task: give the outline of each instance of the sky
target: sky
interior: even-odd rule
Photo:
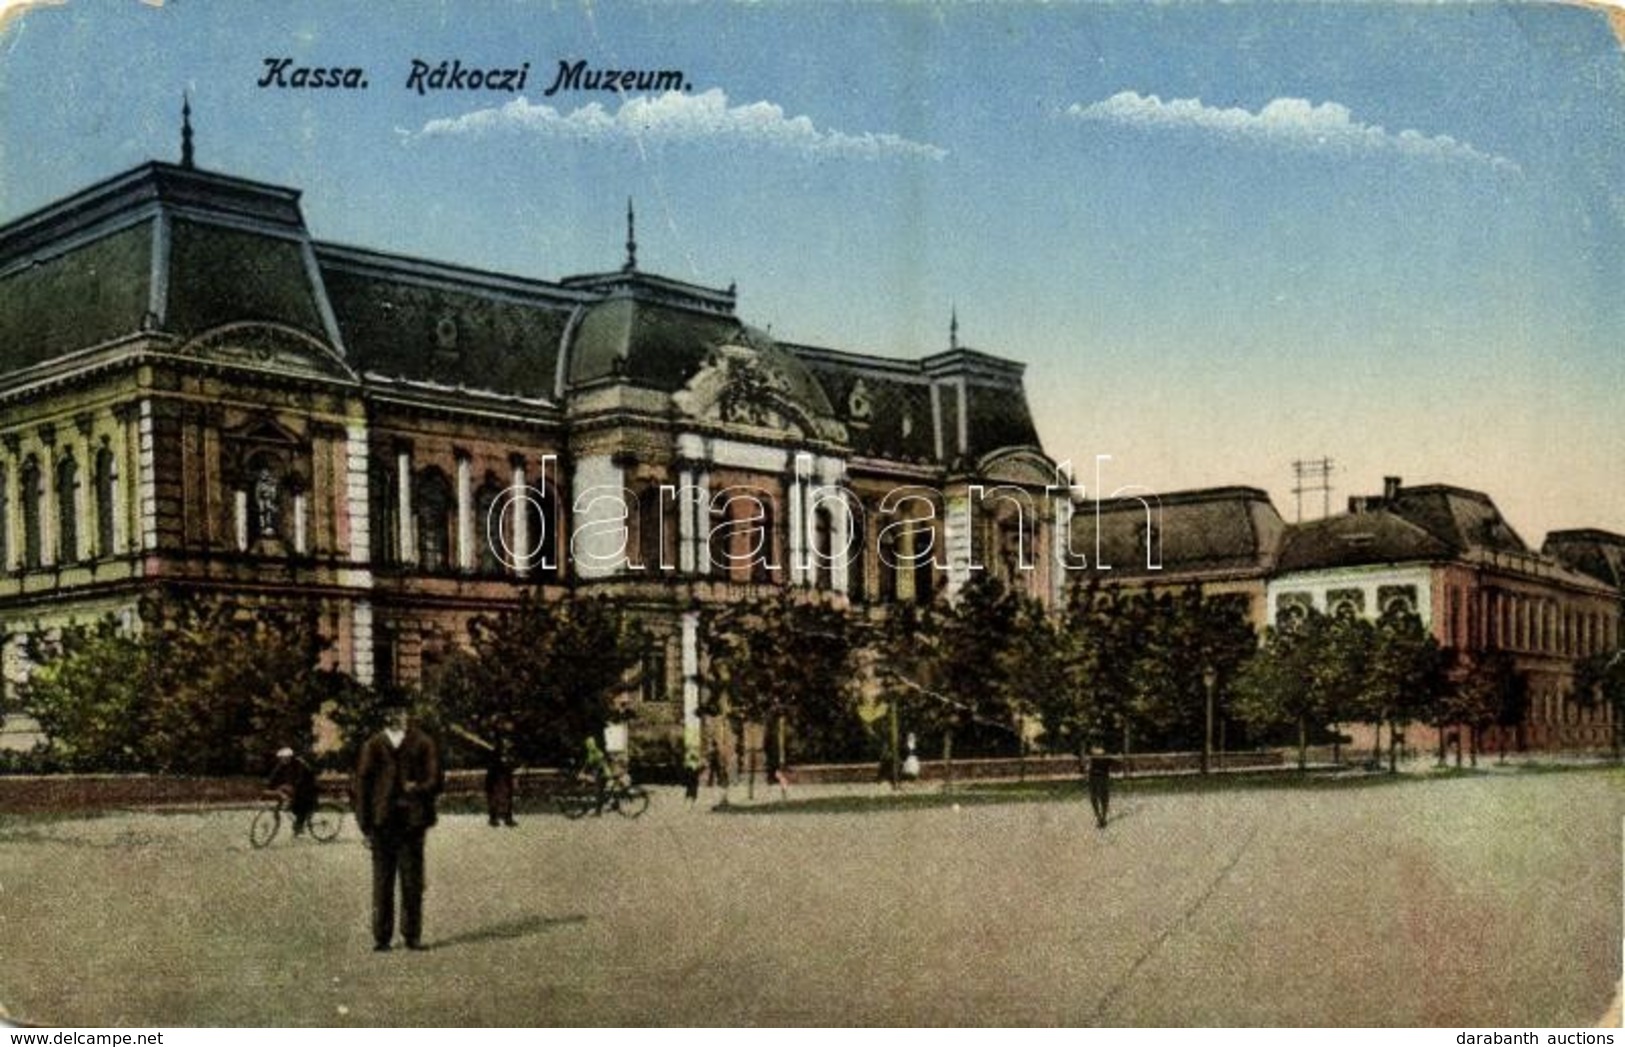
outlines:
[[[151,159],[178,159],[180,95],[190,94],[199,167],[297,188],[316,238],[549,279],[620,266],[627,198],[636,199],[640,268],[721,288],[737,281],[742,318],[788,341],[904,358],[946,350],[955,313],[961,344],[1020,360],[1044,448],[1092,488],[1099,455],[1105,489],[1133,483],[1159,492],[1239,483],[1265,488],[1288,521],[1296,517],[1292,462],[1331,458],[1332,507],[1381,489],[1383,475],[1486,490],[1531,545],[1553,528],[1600,527],[1625,533],[1625,297],[1616,292],[1625,259],[1625,65],[1604,11],[1571,5],[1428,2],[774,3],[158,3],[74,1],[12,7],[0,32],[0,221]],[[413,61],[527,71],[524,90],[412,88]],[[680,72],[678,89],[549,90],[562,62],[597,69]],[[365,89],[259,87],[269,58],[300,67],[361,68]],[[1305,497],[1304,519],[1320,515],[1319,493]]]

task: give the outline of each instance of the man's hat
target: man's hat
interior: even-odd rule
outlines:
[[[279,758],[284,758],[284,759],[293,757],[294,753],[293,749],[289,747],[283,747],[275,754]]]

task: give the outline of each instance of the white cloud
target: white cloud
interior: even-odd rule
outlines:
[[[544,104],[531,104],[523,95],[499,107],[478,110],[458,117],[431,120],[409,138],[487,134],[504,130],[580,140],[634,140],[648,143],[709,141],[729,145],[755,145],[815,157],[869,158],[912,157],[939,160],[946,155],[945,149],[886,133],[865,132],[857,134],[819,128],[806,116],[787,117],[781,106],[765,101],[731,106],[723,90],[714,88],[695,95],[672,91],[656,96],[627,97],[613,112],[597,101],[564,113]]]
[[[1177,99],[1166,102],[1154,95],[1143,96],[1130,90],[1089,105],[1072,104],[1065,114],[1083,120],[1150,129],[1192,129],[1226,137],[1306,150],[1377,153],[1386,152],[1437,159],[1473,162],[1514,171],[1519,167],[1506,158],[1484,152],[1447,135],[1429,136],[1415,130],[1387,131],[1383,127],[1356,121],[1348,107],[1329,101],[1317,105],[1299,98],[1276,98],[1255,113],[1241,108],[1221,108],[1205,105],[1198,99]]]

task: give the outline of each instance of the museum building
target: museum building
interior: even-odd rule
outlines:
[[[370,684],[412,684],[465,638],[470,618],[514,605],[526,589],[556,600],[602,593],[635,612],[652,637],[640,676],[640,730],[692,737],[700,728],[702,621],[717,606],[789,587],[810,600],[870,609],[952,593],[981,567],[1051,603],[1062,585],[1053,547],[1071,507],[1050,493],[1056,470],[1039,445],[1016,362],[958,345],[956,323],[942,352],[913,361],[777,341],[737,316],[735,291],[666,278],[640,268],[631,205],[621,269],[549,281],[320,242],[305,227],[298,191],[197,168],[187,126],[181,164],[148,162],[0,226],[0,612],[9,679],[28,671],[20,653],[24,634],[132,612],[141,595],[161,587],[318,611],[332,666]]]

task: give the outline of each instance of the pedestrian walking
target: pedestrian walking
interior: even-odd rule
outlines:
[[[729,776],[719,743],[713,738],[708,748],[707,765],[708,770],[706,783],[708,787],[715,787],[719,786],[726,790],[729,784]]]
[[[1087,762],[1087,779],[1090,802],[1098,827],[1103,828],[1107,825],[1110,797],[1111,775],[1115,770],[1117,761],[1105,755],[1102,749],[1097,748],[1092,750]]]
[[[703,761],[697,748],[688,748],[685,753],[684,762],[684,774],[685,796],[690,805],[696,804],[699,792],[703,767]]]
[[[357,767],[355,789],[357,822],[372,852],[372,928],[376,952],[390,951],[396,926],[396,887],[399,883],[402,933],[408,949],[424,949],[422,940],[425,875],[424,852],[427,832],[436,822],[435,800],[444,786],[438,743],[414,722],[405,703],[396,703],[387,708],[385,726],[363,745]]]
[[[517,824],[514,817],[514,797],[515,791],[514,768],[505,739],[499,738],[486,752],[484,785],[490,827],[502,826],[513,827]]]

